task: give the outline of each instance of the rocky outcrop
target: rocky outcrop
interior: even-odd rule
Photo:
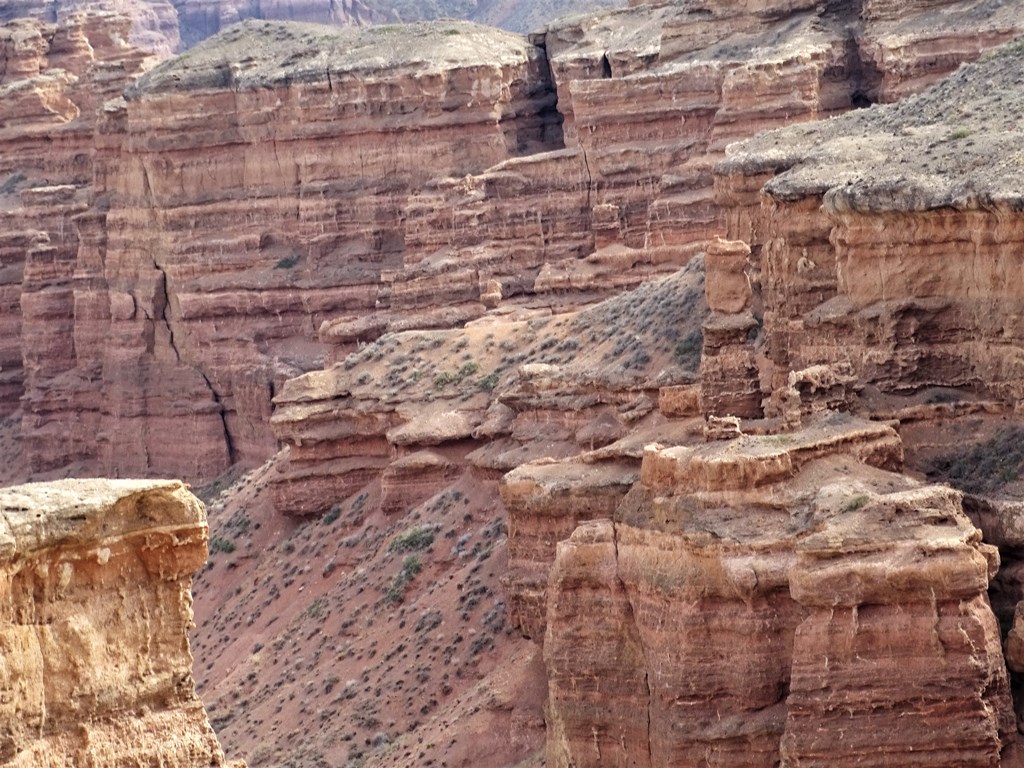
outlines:
[[[52,38],[17,35],[11,94],[35,104],[40,128],[10,125],[11,137],[52,134],[55,120],[66,140],[37,160],[66,168],[59,174],[22,172],[5,156],[20,212],[36,224],[11,227],[0,243],[4,264],[0,321],[22,340],[0,342],[3,412],[24,396],[24,447],[33,470],[47,471],[72,461],[113,474],[160,474],[207,479],[235,461],[254,466],[274,452],[270,403],[287,379],[345,359],[359,345],[390,331],[455,327],[476,318],[531,307],[571,311],[680,268],[714,236],[754,220],[748,201],[756,186],[741,181],[721,202],[713,198],[711,169],[727,143],[772,125],[824,116],[882,96],[878,72],[892,72],[893,88],[947,71],[954,59],[925,56],[929,7],[851,19],[829,7],[800,6],[753,12],[703,5],[653,4],[556,24],[529,39],[455,22],[408,28],[334,29],[253,21],[222,34],[144,76],[119,99],[110,99],[140,67],[117,38],[71,27]],[[747,344],[758,328],[743,312],[708,321],[705,376],[734,391],[703,395],[705,411],[756,413],[760,410],[759,363]],[[943,3],[943,28],[973,41],[964,56],[1015,29],[1002,10]],[[867,49],[885,28],[902,50],[869,65]],[[69,63],[94,62],[92,80],[50,73],[61,51]],[[52,61],[31,63],[48,48]]]
[[[895,473],[903,457],[899,439],[890,428],[833,415],[796,432],[645,451],[640,478],[609,515],[594,507],[550,555],[544,646],[549,688],[548,765],[673,764],[806,765],[997,765],[1012,753],[1015,730],[998,626],[985,594],[999,557],[962,512],[959,494],[947,488],[921,485]],[[510,537],[536,526],[513,505]],[[523,468],[505,482],[518,487]]]
[[[890,107],[855,113],[819,126],[773,133],[733,149],[719,170],[725,191],[766,183],[763,204],[749,229],[737,222],[760,254],[758,266],[770,389],[778,389],[789,372],[817,364],[843,365],[861,383],[888,393],[921,391],[933,386],[959,387],[1012,406],[1021,400],[1016,299],[1013,284],[1020,193],[1007,160],[1019,138],[1013,116],[1019,107],[1014,86],[1024,69],[1019,49],[1011,45],[960,71],[930,91]],[[1007,83],[1007,89],[991,88],[990,83]]]
[[[513,2],[506,0],[490,0],[480,3],[461,0],[443,0],[439,2],[411,2],[405,0],[23,0],[12,0],[0,8],[0,24],[24,17],[54,23],[79,10],[114,12],[131,19],[131,43],[163,57],[185,50],[237,23],[247,20],[285,20],[345,27],[452,18],[464,19],[525,33],[557,17],[611,4],[592,0],[568,0]]]
[[[637,482],[627,491],[582,479],[579,459],[521,466],[502,481],[510,516],[510,587],[524,633],[543,637],[549,689],[548,765],[673,764],[782,765],[1018,765],[1012,688],[1020,703],[1019,502],[990,498],[986,477],[1002,471],[1002,485],[1016,478],[1014,466],[985,457],[970,498],[944,486],[924,486],[902,474],[903,445],[891,427],[828,412],[827,407],[855,408],[905,426],[918,467],[941,446],[967,443],[1006,419],[1019,402],[1012,300],[1006,289],[1017,196],[1007,162],[1016,137],[1016,96],[991,87],[1019,80],[1020,46],[1010,46],[962,69],[933,90],[897,105],[764,135],[730,150],[716,186],[732,234],[751,242],[718,242],[707,252],[707,295],[711,315],[703,324],[702,396],[712,443],[646,447]],[[748,422],[715,414],[760,415],[759,394],[775,420]],[[991,452],[1014,441],[1009,432],[987,443]],[[759,211],[749,206],[763,185]]]
[[[867,103],[892,100],[933,83],[958,65],[1021,31],[1011,10],[974,2],[948,2],[880,11],[866,4],[859,19],[850,8],[820,8],[812,3],[788,3],[743,10],[725,4],[708,2],[694,5],[638,4],[626,11],[552,26],[544,36],[565,120],[566,145],[582,150],[591,179],[595,215],[600,207],[605,236],[634,250],[637,263],[679,262],[725,228],[723,212],[712,196],[712,167],[728,143],[760,130],[823,117]]]
[[[696,259],[688,268],[582,311],[552,316],[534,312],[529,319],[482,319],[456,331],[423,331],[388,334],[337,364],[287,381],[276,399],[271,425],[284,448],[276,460],[270,486],[279,511],[304,516],[322,512],[384,471],[389,485],[407,470],[387,467],[395,460],[404,468],[420,450],[443,451],[448,461],[494,477],[539,456],[559,457],[601,449],[661,416],[657,409],[660,388],[692,383],[698,364],[700,324],[704,316],[702,259]]]
[[[110,472],[212,477],[236,460],[251,464],[274,452],[268,424],[271,397],[286,377],[322,365],[324,349],[316,338],[321,321],[354,311],[367,315],[380,302],[382,273],[403,267],[400,213],[410,192],[435,174],[474,171],[546,143],[552,95],[545,90],[543,53],[518,36],[453,22],[442,26],[360,32],[287,25],[246,24],[145,75],[122,99],[105,105],[100,126],[91,210],[77,219],[82,240],[74,266],[73,305],[47,306],[48,316],[70,324],[75,358],[28,385],[25,438],[35,467],[45,468],[67,458],[79,429],[55,431],[54,424],[87,424],[93,459]],[[133,436],[130,448],[109,439],[113,434]],[[254,48],[255,39],[275,41],[269,48]]]
[[[2,551],[2,624],[0,634],[4,663],[0,686],[3,691],[3,726],[0,730],[0,764],[11,767],[77,764],[103,766],[157,764],[174,768],[225,766],[224,755],[194,689],[187,632],[192,625],[191,577],[207,560],[207,526],[204,506],[178,482],[82,480],[18,486],[0,491],[0,547]]]

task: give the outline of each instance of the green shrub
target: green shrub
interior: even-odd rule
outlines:
[[[858,510],[867,504],[869,500],[868,496],[863,494],[859,494],[852,497],[845,502],[842,507],[842,512],[850,512]]]
[[[390,543],[389,548],[389,552],[401,552],[421,550],[425,549],[433,543],[435,536],[435,531],[428,527],[422,526],[418,526],[409,529],[404,532],[397,535]]]
[[[488,391],[492,391],[496,386],[499,380],[499,373],[495,371],[485,376],[478,380],[478,385],[481,390]]]
[[[399,604],[404,601],[405,591],[407,586],[422,569],[422,564],[419,556],[414,554],[406,557],[401,568],[389,585],[385,593],[385,600],[391,604]]]
[[[471,360],[462,365],[459,370],[453,373],[449,372],[442,372],[435,376],[434,381],[435,388],[440,389],[452,384],[459,384],[467,378],[474,375],[479,369],[479,364]]]
[[[336,504],[335,503],[322,519],[322,525],[329,525],[335,522],[340,517],[341,511],[340,505]]]
[[[945,481],[957,488],[970,493],[982,494],[996,492],[1008,483],[1018,480],[1024,467],[1024,427],[1002,427],[989,439],[969,447],[962,446],[948,454],[934,459],[928,468],[929,478]]]
[[[675,349],[675,358],[681,364],[693,367],[699,365],[703,342],[703,337],[701,329],[696,329],[686,336],[686,338],[679,342]]]
[[[223,537],[217,536],[212,536],[209,541],[209,549],[211,553],[216,552],[231,553],[235,551],[236,547],[232,541]]]

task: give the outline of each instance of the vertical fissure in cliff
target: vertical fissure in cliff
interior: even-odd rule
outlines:
[[[643,668],[643,682],[646,698],[645,716],[646,720],[645,726],[647,749],[648,765],[653,765],[653,751],[651,741],[651,721],[652,695],[650,683],[650,672],[647,652],[643,642],[636,616],[636,612],[631,595],[620,572],[618,525],[613,522],[612,527],[615,558],[615,576],[619,586],[625,596],[630,630],[633,635],[642,658]]]
[[[581,142],[579,149],[583,162],[584,168],[586,175],[586,207],[588,211],[592,211],[592,203],[591,199],[593,184],[593,179],[590,168],[586,150]]]
[[[228,457],[229,464],[235,464],[237,455],[227,420],[227,409],[220,396],[209,377],[200,367],[191,365],[184,360],[176,341],[174,327],[169,316],[170,298],[166,271],[153,259],[153,267],[160,273],[159,284],[161,295],[161,304],[159,318],[166,328],[169,345],[174,354],[176,362],[180,365],[187,365],[195,370],[203,380],[213,401],[217,406],[226,450]]]
[[[852,108],[858,109],[870,106],[879,101],[879,92],[883,79],[882,74],[875,62],[864,49],[858,35],[852,30],[846,40],[847,52],[847,63],[848,71],[847,80],[850,84],[850,103]]]
[[[543,66],[541,72],[541,81],[538,85],[538,90],[542,95],[541,99],[542,105],[538,111],[538,118],[540,122],[540,137],[542,146],[546,149],[564,149],[565,145],[564,124],[565,116],[559,108],[559,102],[558,91],[551,60],[547,48],[546,37],[539,36],[531,41],[535,47],[539,49],[542,54]],[[547,101],[549,93],[551,101]]]

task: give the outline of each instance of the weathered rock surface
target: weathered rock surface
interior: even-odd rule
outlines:
[[[74,260],[78,242],[72,218],[88,206],[84,188],[90,180],[95,105],[121,90],[145,65],[145,54],[117,40],[127,28],[127,20],[109,15],[73,15],[59,27],[26,20],[0,26],[0,134],[4,148],[0,155],[0,219],[3,223],[0,239],[0,325],[4,330],[0,344],[0,413],[6,416],[16,408],[26,376],[45,375],[65,364],[71,319],[61,306],[70,300],[67,269]]]
[[[323,364],[323,347],[316,338],[320,322],[349,310],[369,314],[380,301],[378,282],[386,269],[401,266],[403,236],[396,221],[410,190],[436,173],[464,173],[545,144],[553,95],[545,87],[543,52],[516,35],[453,22],[437,27],[383,28],[362,32],[315,27],[249,23],[148,73],[119,100],[105,105],[99,130],[92,209],[77,219],[81,242],[74,266],[75,285],[66,305],[44,304],[47,316],[74,329],[59,336],[72,360],[39,346],[34,352],[50,363],[45,382],[28,383],[25,441],[36,468],[53,466],[74,453],[66,443],[88,434],[90,458],[114,473],[170,473],[192,478],[212,478],[234,460],[252,464],[272,453],[275,444],[267,426],[272,395],[286,377]]]
[[[884,390],[986,383],[985,398],[1017,399],[1012,313],[1012,253],[989,275],[945,259],[936,286],[966,284],[964,304],[903,293],[929,268],[888,250],[856,193],[835,193],[832,167],[792,201],[774,181],[762,213],[758,191],[791,157],[732,155],[712,192],[712,169],[729,142],[789,121],[814,119],[921,87],[1017,29],[1012,9],[966,2],[855,9],[782,2],[738,10],[717,4],[645,4],[601,18],[562,22],[529,39],[458,23],[360,31],[261,23],[243,25],[150,72],[117,99],[127,68],[103,80],[112,90],[75,101],[72,76],[46,71],[47,35],[11,33],[9,105],[31,105],[29,131],[13,106],[3,125],[37,163],[68,164],[80,174],[10,176],[20,215],[41,223],[0,240],[8,326],[23,343],[0,342],[3,358],[22,363],[5,390],[9,410],[23,392],[25,452],[37,471],[73,460],[110,471],[214,477],[231,463],[256,464],[284,444],[265,481],[278,511],[344,517],[345,544],[306,533],[300,545],[338,559],[315,580],[304,570],[283,616],[308,641],[358,594],[361,628],[382,606],[399,606],[414,575],[389,546],[423,515],[453,540],[450,554],[427,563],[438,591],[465,605],[471,570],[454,582],[473,515],[494,513],[499,475],[510,515],[507,577],[511,618],[543,646],[549,683],[548,764],[1009,765],[1014,728],[997,624],[986,595],[998,559],[963,515],[957,493],[897,476],[903,449],[891,426],[820,417],[822,407],[853,405],[860,380]],[[248,677],[264,661],[243,624],[280,649],[297,647],[267,607],[282,595],[233,592],[231,614],[205,616],[206,681],[219,692],[217,720],[240,745],[258,743],[264,723],[311,725],[309,708]],[[355,760],[336,728],[304,744],[274,734],[258,760]],[[235,590],[292,569],[284,549],[240,554],[222,569]],[[31,143],[65,123],[86,138],[71,156]],[[357,712],[359,736],[370,745],[381,722],[375,700]],[[896,262],[883,286],[859,255],[862,246]],[[986,330],[968,361],[944,340],[921,352],[953,323],[952,344]],[[1010,225],[968,239],[977,253],[1014,237]],[[469,709],[448,691],[426,704],[453,720]],[[339,648],[319,648],[292,669],[324,671]],[[386,695],[402,700],[401,729],[419,722],[412,696],[395,685]],[[453,481],[468,499],[460,528],[446,519]],[[666,272],[674,276],[579,313],[584,305]],[[68,62],[89,60],[80,36],[68,33]],[[522,713],[529,736],[508,755],[529,753],[537,714]],[[497,516],[479,539],[480,562],[501,526]],[[754,424],[733,417],[760,415],[764,397],[779,419]],[[410,677],[421,675],[404,647],[390,646]],[[913,232],[909,207],[882,227]],[[952,218],[927,231],[962,231],[976,220]],[[493,642],[504,605],[480,618]],[[332,681],[326,717],[348,706]],[[361,635],[348,646],[373,659],[378,650]],[[426,630],[415,652],[441,652]],[[397,634],[406,620],[396,608],[386,625]],[[1012,603],[1013,579],[1006,579],[1001,618]],[[992,315],[981,307],[989,294],[1004,300]],[[444,665],[472,672],[451,649]],[[998,146],[1012,166],[1014,134]],[[418,764],[409,735],[403,764]],[[797,129],[805,146],[824,136]]]
[[[967,388],[1011,406],[1022,399],[1019,359],[1022,344],[1015,291],[1020,198],[1014,147],[1021,141],[1015,116],[1020,109],[1017,85],[1024,76],[1024,55],[1013,45],[964,68],[932,90],[892,106],[854,113],[823,124],[773,133],[734,148],[719,168],[723,191],[769,180],[756,223],[744,232],[758,251],[766,352],[770,365],[764,377],[776,390],[790,371],[821,364],[846,366],[861,385],[873,385],[883,392],[913,392],[932,386]]]
[[[0,764],[13,767],[159,765],[171,768],[202,768],[225,765],[224,756],[194,688],[187,632],[192,625],[191,577],[207,560],[207,526],[204,506],[178,482],[81,480],[17,486],[0,490],[0,549],[2,553],[2,624],[0,634],[4,662],[0,685],[3,692]]]
[[[615,443],[632,429],[661,417],[656,408],[659,387],[692,382],[697,370],[700,324],[704,317],[702,259],[698,259],[686,269],[580,312],[556,316],[538,315],[528,320],[480,320],[463,330],[391,333],[329,368],[287,381],[276,399],[271,424],[284,449],[276,460],[271,485],[279,511],[302,516],[325,511],[337,500],[355,492],[396,460],[404,464],[420,449],[441,452],[458,466],[472,465],[486,475],[497,475],[537,456],[565,456]]]
[[[24,0],[11,0],[0,7],[0,23],[26,17],[53,23],[78,10],[114,12],[131,19],[131,43],[163,57],[190,47],[236,23],[246,20],[286,20],[340,26],[354,26],[451,18],[465,19],[524,33],[530,31],[559,16],[614,5],[610,2],[591,0],[524,0],[517,2],[506,0],[440,0],[432,2],[413,2],[407,0]]]
[[[996,765],[1011,752],[1016,733],[998,626],[985,593],[999,558],[962,512],[959,494],[947,488],[921,485],[897,473],[903,456],[897,435],[889,428],[834,415],[797,432],[646,451],[639,480],[608,517],[596,506],[552,554],[544,646],[549,685],[548,765],[778,765]],[[512,506],[511,544],[533,521]]]
[[[0,160],[18,200],[15,214],[33,220],[0,240],[4,263],[0,321],[11,333],[0,346],[3,412],[24,396],[24,446],[32,468],[42,472],[72,461],[113,474],[164,474],[207,480],[235,461],[254,466],[274,452],[270,401],[286,379],[344,358],[356,345],[391,331],[444,327],[524,306],[572,310],[678,268],[727,227],[733,201],[713,199],[711,167],[729,142],[766,127],[828,115],[883,96],[876,73],[892,73],[891,90],[936,76],[1016,29],[1012,13],[962,2],[942,4],[943,29],[972,42],[945,56],[927,55],[930,7],[849,19],[834,9],[800,6],[752,12],[709,5],[653,4],[556,24],[530,39],[457,22],[358,30],[248,21],[148,73],[119,99],[110,100],[140,68],[116,35],[98,43],[73,25],[50,40],[41,34],[11,36],[9,104],[34,103],[34,124],[10,123],[17,150],[32,136],[41,163],[61,164],[61,174],[19,171],[13,154]],[[747,316],[709,320],[706,377],[734,391],[704,395],[704,410],[758,411],[758,363],[745,345],[755,326]],[[886,29],[899,51],[867,64],[868,48]],[[100,74],[71,83],[82,61]],[[45,143],[57,130],[80,143]]]

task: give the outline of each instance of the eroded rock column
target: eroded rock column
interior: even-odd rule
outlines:
[[[195,691],[187,632],[192,624],[191,577],[207,557],[206,509],[180,482],[80,480],[28,485],[0,490],[0,765],[21,768],[75,765],[101,767],[154,765],[170,768],[206,768],[225,765],[224,755]]]

